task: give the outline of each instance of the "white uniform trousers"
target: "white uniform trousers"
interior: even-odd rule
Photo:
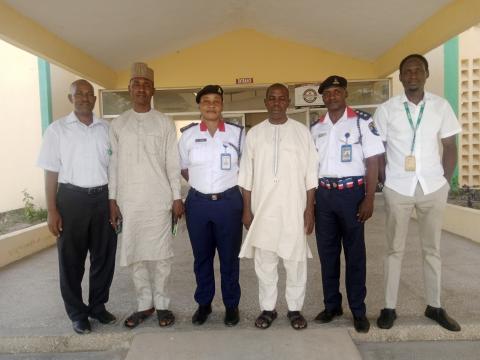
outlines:
[[[166,292],[166,288],[167,282],[171,269],[172,258],[155,261],[142,261],[132,264],[132,268],[133,280],[137,297],[138,311],[143,311],[154,307],[158,310],[164,310],[168,309],[170,300]]]
[[[278,274],[277,270],[279,259],[278,255],[274,252],[262,249],[255,248],[254,257],[255,270],[259,283],[259,301],[261,310],[271,311],[275,309],[277,299],[278,291],[277,285],[278,281]],[[285,296],[289,311],[300,311],[303,306],[305,296],[307,277],[307,261],[295,261],[283,259],[283,264],[286,271],[286,287]]]
[[[424,280],[426,301],[429,306],[440,307],[441,279],[441,269],[440,244],[443,215],[446,205],[449,187],[447,183],[435,192],[425,195],[418,182],[414,196],[405,196],[387,187],[383,189],[386,207],[386,229],[387,251],[384,263],[385,279],[385,307],[392,309],[396,308],[402,261],[409,222],[413,209],[415,209],[419,228],[419,235],[422,247]]]

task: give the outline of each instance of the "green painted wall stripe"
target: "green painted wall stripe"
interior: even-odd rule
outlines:
[[[41,119],[42,133],[44,133],[49,124],[52,122],[52,110],[51,89],[51,85],[50,66],[49,62],[43,59],[39,58],[38,59],[39,86],[40,97]]]
[[[444,45],[444,96],[449,102],[458,118],[459,98],[459,38],[457,36],[447,41]],[[451,184],[451,188],[455,190],[458,189],[459,180],[458,177],[458,166],[457,166],[452,177]],[[458,135],[457,137],[457,145],[458,143]]]

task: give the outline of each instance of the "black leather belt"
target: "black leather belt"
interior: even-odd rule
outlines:
[[[97,194],[108,190],[108,184],[104,185],[95,187],[86,188],[77,186],[70,184],[60,183],[59,186],[60,188],[64,188],[66,189],[89,194]]]
[[[218,200],[224,197],[230,193],[234,191],[238,191],[238,186],[234,186],[234,187],[228,189],[223,192],[214,194],[205,194],[198,191],[193,188],[190,189],[190,192],[196,196],[214,201]]]
[[[356,187],[360,187],[364,185],[365,181],[363,176],[359,176],[355,177],[333,178],[326,178],[324,177],[319,179],[319,186],[326,189],[331,190],[342,190]]]

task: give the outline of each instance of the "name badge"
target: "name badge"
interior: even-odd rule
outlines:
[[[195,139],[195,142],[205,142],[208,140],[205,138],[198,138],[200,139]]]
[[[414,155],[410,155],[405,157],[405,171],[412,172],[416,170],[416,160]]]
[[[347,144],[341,146],[341,162],[351,162],[352,160],[352,145]]]
[[[221,156],[221,170],[231,170],[231,154],[227,153],[222,153]]]

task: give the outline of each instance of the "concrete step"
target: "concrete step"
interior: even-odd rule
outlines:
[[[290,329],[267,330],[251,329],[229,329],[221,331],[203,331],[179,332],[166,336],[162,334],[142,334],[135,336],[125,360],[154,360],[158,359],[167,360],[204,360],[219,359],[242,360],[268,360],[272,359],[281,360],[304,359],[355,360],[361,360],[361,357],[347,330],[343,329],[324,330],[320,329],[297,331]]]

